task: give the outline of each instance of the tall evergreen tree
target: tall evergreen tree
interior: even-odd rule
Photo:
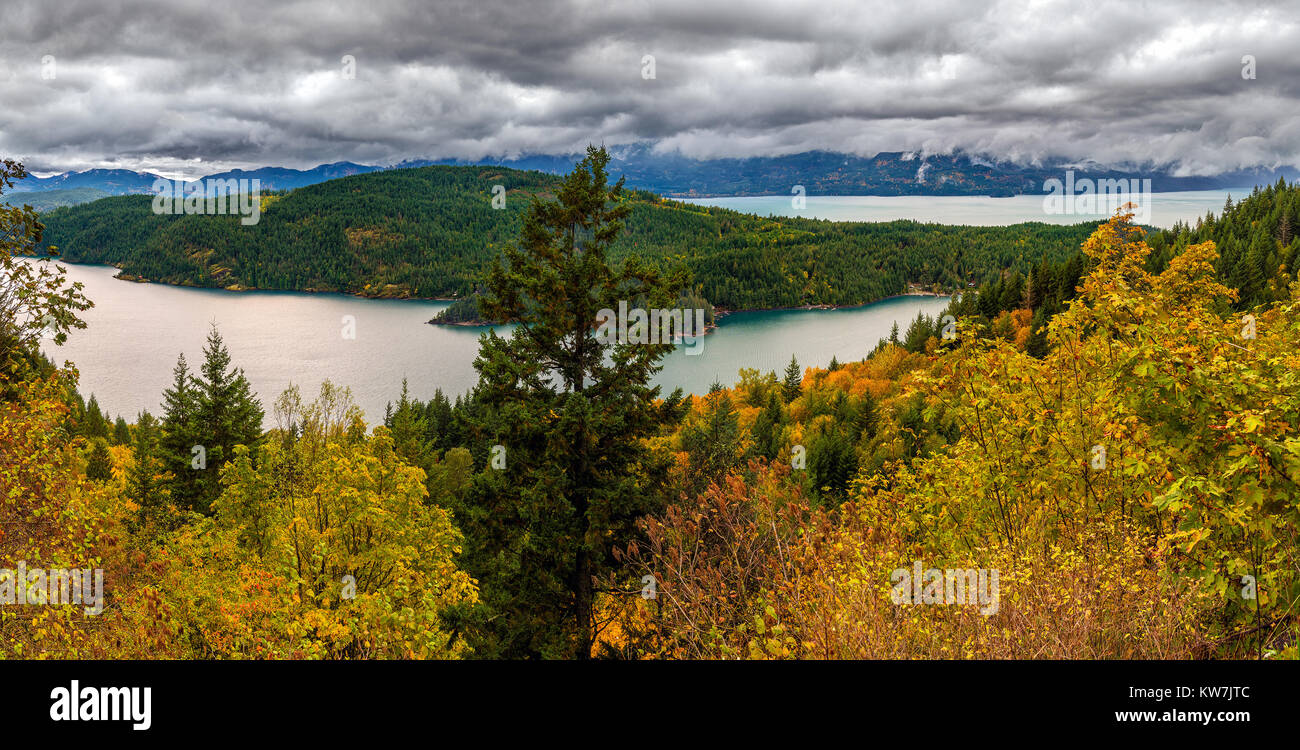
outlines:
[[[107,445],[103,440],[95,440],[87,460],[86,475],[89,479],[100,481],[106,481],[112,478],[112,462]]]
[[[168,486],[173,502],[179,507],[200,510],[200,471],[206,471],[194,467],[194,446],[204,444],[197,421],[198,403],[198,389],[182,352],[173,371],[173,386],[163,392],[163,416],[161,424],[160,452],[163,463],[171,475]]]
[[[115,421],[112,439],[115,445],[128,445],[131,441],[131,435],[129,426],[125,419],[119,415]]]
[[[200,369],[201,378],[195,379],[193,386],[197,393],[194,415],[194,445],[203,446],[206,467],[196,471],[197,495],[192,507],[206,514],[220,492],[219,469],[234,457],[234,446],[242,444],[252,446],[260,439],[263,410],[241,369],[231,367],[231,358],[215,325],[210,331],[204,351],[204,361]],[[185,452],[190,453],[193,446],[188,446]]]
[[[703,490],[709,481],[718,480],[738,464],[740,457],[740,432],[737,412],[728,392],[716,381],[711,386],[705,401],[704,409],[698,420],[686,426],[682,431],[681,441],[690,458],[690,474],[695,480],[695,490]]]
[[[752,449],[755,455],[771,460],[775,459],[781,448],[780,442],[781,428],[784,422],[784,413],[782,407],[782,399],[774,388],[769,393],[766,402],[756,418],[752,431],[754,443]]]
[[[487,319],[520,323],[507,340],[490,331],[481,338],[472,428],[481,444],[491,448],[489,468],[476,477],[457,516],[466,535],[466,566],[480,581],[484,605],[476,624],[478,654],[485,656],[590,657],[596,633],[593,611],[596,579],[608,580],[620,574],[614,551],[634,539],[636,519],[662,508],[668,456],[653,453],[644,440],[659,431],[662,415],[654,402],[660,390],[649,383],[672,343],[611,343],[597,335],[596,320],[601,309],[618,309],[620,300],[652,308],[670,308],[687,280],[681,272],[663,276],[631,255],[619,269],[611,266],[606,257],[628,214],[622,180],[610,187],[607,182],[608,152],[593,147],[558,189],[555,203],[532,199],[519,240],[489,272],[480,308]],[[640,587],[638,570],[620,585]]]
[[[390,412],[385,421],[385,426],[389,428],[395,449],[407,463],[424,469],[428,472],[431,462],[429,447],[425,442],[428,431],[428,425],[421,406],[410,399],[407,379],[403,378],[398,404]]]
[[[138,506],[134,524],[145,535],[153,535],[168,527],[170,518],[169,499],[164,484],[165,468],[159,454],[158,439],[158,422],[147,410],[138,415],[132,448],[133,463],[127,477],[127,494]]]
[[[799,365],[796,358],[792,355],[791,363],[786,368],[782,385],[783,396],[786,403],[790,403],[800,395],[802,383],[802,370]]]
[[[868,440],[874,437],[879,425],[879,417],[877,401],[870,392],[864,392],[857,406],[857,410],[854,422],[856,430],[861,437]]]
[[[86,404],[82,429],[84,436],[95,438],[105,438],[108,434],[108,424],[93,393]]]

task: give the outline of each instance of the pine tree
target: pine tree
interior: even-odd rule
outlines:
[[[86,405],[82,429],[83,435],[93,438],[106,438],[108,434],[108,425],[94,394],[92,394]]]
[[[425,439],[429,427],[420,406],[410,399],[407,379],[403,378],[399,401],[397,405],[386,418],[385,425],[389,428],[395,449],[407,463],[429,470],[431,459]]]
[[[690,475],[695,479],[697,491],[703,490],[709,481],[719,480],[738,464],[740,456],[740,434],[738,414],[728,392],[715,381],[706,396],[703,413],[697,421],[682,430],[681,441],[690,458]]]
[[[86,473],[87,478],[99,481],[106,481],[112,478],[112,461],[106,443],[102,440],[96,440],[87,460]]]
[[[825,500],[839,500],[843,498],[849,482],[857,468],[857,458],[852,444],[838,429],[816,437],[810,446],[808,461],[808,477],[813,493]]]
[[[1027,341],[1025,350],[1027,354],[1038,359],[1044,358],[1048,351],[1047,324],[1049,314],[1045,312],[1046,308],[1039,308],[1032,317],[1030,325],[1030,335]]]
[[[1242,258],[1241,262],[1240,309],[1248,309],[1262,302],[1267,279],[1271,276],[1267,268],[1270,245],[1262,234],[1256,234],[1247,253]]]
[[[791,363],[786,368],[782,385],[783,396],[786,403],[790,403],[800,395],[802,383],[802,370],[799,365],[796,358],[792,355]]]
[[[684,272],[663,276],[632,255],[617,269],[606,258],[628,212],[621,179],[611,187],[607,183],[608,152],[592,147],[556,192],[555,203],[532,199],[517,248],[507,248],[501,261],[489,271],[480,307],[486,319],[520,323],[507,340],[490,331],[481,338],[470,428],[479,447],[491,448],[489,469],[476,476],[457,515],[466,536],[465,566],[481,583],[484,604],[469,627],[481,656],[590,657],[595,633],[593,610],[596,580],[618,577],[621,564],[612,553],[634,539],[636,519],[663,508],[668,457],[652,451],[644,440],[660,431],[662,415],[654,402],[660,391],[649,382],[673,343],[612,343],[598,335],[595,323],[601,309],[618,309],[620,300],[650,308],[670,308],[687,281]],[[630,586],[641,574],[635,571],[618,585]]]
[[[131,435],[129,426],[125,419],[119,415],[115,421],[112,439],[114,445],[128,445],[131,441]]]
[[[234,447],[241,444],[253,446],[261,437],[262,409],[241,369],[232,368],[230,356],[215,325],[210,331],[204,351],[204,361],[200,370],[201,378],[194,381],[193,386],[197,393],[197,403],[194,415],[194,445],[203,446],[207,468],[196,470],[197,493],[193,507],[201,512],[208,513],[212,503],[220,493],[219,469],[233,458]]]
[[[781,428],[784,422],[784,413],[782,407],[782,399],[773,388],[769,393],[766,403],[756,418],[752,431],[754,441],[752,450],[755,455],[771,460],[775,459],[780,451]]]
[[[194,379],[189,370],[185,356],[181,354],[173,371],[173,386],[163,392],[163,418],[161,424],[160,453],[166,470],[171,474],[168,487],[172,500],[178,507],[199,510],[200,489],[199,482],[201,469],[195,469],[193,447],[204,443],[197,424],[198,392]]]
[[[879,416],[877,402],[870,392],[864,392],[857,406],[857,412],[854,425],[861,437],[868,440],[874,437],[879,425]]]
[[[138,416],[133,445],[133,464],[127,478],[127,494],[138,506],[134,525],[146,535],[153,535],[169,526],[170,513],[162,475],[165,470],[159,455],[157,420],[146,410]]]

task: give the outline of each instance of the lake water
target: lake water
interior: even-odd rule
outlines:
[[[1091,214],[1045,212],[1043,195],[1025,195],[997,198],[982,196],[820,196],[807,195],[803,209],[794,209],[792,197],[775,196],[692,199],[686,201],[701,205],[716,206],[763,216],[789,216],[844,221],[865,221],[876,222],[900,220],[981,226],[1002,226],[1025,222],[1068,224],[1108,219],[1112,212],[1104,210]],[[1150,218],[1138,216],[1140,222],[1168,229],[1178,220],[1193,224],[1209,211],[1219,215],[1229,195],[1235,202],[1251,194],[1253,186],[1220,190],[1153,193],[1149,195]]]
[[[230,292],[128,282],[114,279],[116,268],[65,264],[71,280],[83,282],[94,307],[82,316],[89,327],[71,333],[65,346],[46,345],[45,352],[58,363],[69,359],[79,368],[82,395],[95,394],[104,411],[133,420],[142,408],[158,414],[161,394],[168,387],[178,354],[184,352],[193,369],[198,367],[210,323],[217,323],[236,366],[243,368],[266,408],[291,383],[299,385],[305,397],[313,396],[324,379],[349,387],[371,424],[382,420],[385,404],[396,399],[404,376],[414,397],[428,399],[438,387],[451,397],[468,391],[477,380],[473,365],[481,328],[430,326],[426,323],[449,303],[363,299],[345,295],[274,292]],[[860,308],[736,313],[721,319],[718,330],[699,340],[700,353],[689,356],[682,346],[669,355],[657,380],[666,393],[679,386],[691,393],[705,393],[712,382],[734,383],[742,366],[782,372],[793,353],[803,366],[825,366],[834,355],[842,361],[863,358],[897,321],[903,332],[920,310],[933,317],[947,307],[947,297],[896,297]],[[355,339],[344,338],[345,315],[355,320]]]

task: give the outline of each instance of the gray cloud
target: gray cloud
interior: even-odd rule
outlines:
[[[903,150],[946,152],[956,148],[1024,162],[1055,158],[1171,167],[1179,174],[1205,174],[1249,166],[1300,165],[1300,14],[1292,3],[1166,1],[1104,2],[921,0],[894,3],[676,0],[543,2],[378,0],[275,3],[253,0],[104,3],[99,0],[6,0],[0,35],[0,151],[40,171],[116,167],[194,174],[269,164],[303,167],[339,160],[386,164],[406,158],[461,158],[575,151],[591,141],[614,145],[648,140],[695,157],[769,155],[823,149],[863,154]],[[1242,56],[1256,58],[1257,79],[1242,80]],[[342,56],[356,57],[356,79],[342,77]],[[656,78],[642,79],[642,57],[654,55]],[[46,54],[54,57],[55,79],[41,77]]]

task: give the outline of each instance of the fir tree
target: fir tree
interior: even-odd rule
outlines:
[[[683,429],[681,437],[682,445],[690,455],[690,474],[695,480],[697,490],[702,490],[710,481],[719,480],[740,461],[740,431],[737,411],[727,391],[715,381],[705,399],[704,411],[698,420]]]
[[[171,475],[168,485],[172,500],[178,507],[199,510],[200,489],[198,472],[203,470],[194,467],[194,446],[204,444],[197,422],[198,391],[185,358],[181,353],[173,370],[173,386],[163,392],[163,416],[161,424],[160,453],[165,467]]]
[[[115,421],[112,439],[114,445],[126,445],[131,443],[132,438],[129,426],[125,419],[119,415]]]
[[[483,335],[475,365],[479,375],[469,427],[480,450],[491,449],[489,469],[476,477],[457,516],[466,534],[465,566],[480,580],[484,603],[471,626],[480,656],[590,657],[595,635],[593,612],[596,580],[618,577],[621,565],[612,553],[634,539],[636,519],[663,508],[667,457],[651,451],[644,439],[660,432],[662,413],[654,403],[659,390],[649,382],[673,344],[613,343],[598,335],[597,316],[602,309],[618,309],[620,300],[650,308],[670,308],[687,281],[683,272],[664,277],[632,255],[617,269],[606,258],[628,215],[622,179],[611,187],[607,183],[608,152],[592,147],[555,193],[556,202],[531,201],[517,248],[507,248],[501,261],[488,273],[480,310],[487,319],[520,323],[507,340],[492,332]]]
[[[169,526],[170,516],[167,494],[164,487],[163,467],[158,447],[158,421],[146,410],[138,416],[132,449],[134,462],[127,476],[127,495],[138,505],[134,525],[146,535],[153,535]]]
[[[800,395],[802,384],[802,370],[799,365],[796,358],[792,355],[791,363],[786,368],[782,385],[783,396],[786,403],[790,403]]]
[[[774,388],[769,393],[766,403],[756,418],[752,431],[754,441],[752,450],[754,454],[773,461],[780,452],[780,439],[784,418],[781,398]]]
[[[96,440],[87,460],[86,473],[87,478],[98,481],[106,481],[111,479],[112,461],[106,443],[102,440]]]
[[[196,471],[197,496],[192,506],[205,514],[220,492],[219,471],[232,457],[235,445],[253,445],[260,439],[263,411],[241,369],[231,367],[231,358],[215,325],[210,331],[204,351],[204,361],[200,370],[201,378],[194,381],[193,386],[198,394],[194,416],[194,444],[203,446],[207,467]]]

